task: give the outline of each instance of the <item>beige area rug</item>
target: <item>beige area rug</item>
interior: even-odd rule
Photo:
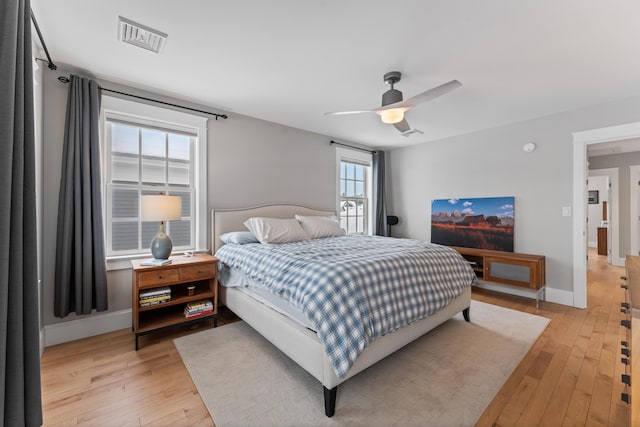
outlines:
[[[338,388],[335,415],[331,418],[325,417],[322,385],[245,323],[239,322],[175,339],[175,344],[204,402],[218,427],[233,426],[450,426],[472,426],[547,325],[549,319],[472,300],[471,323],[466,323],[459,314],[429,333],[342,384]]]

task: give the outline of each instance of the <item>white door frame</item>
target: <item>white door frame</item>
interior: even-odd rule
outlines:
[[[586,181],[588,175],[587,168],[587,145],[604,142],[640,137],[640,121],[623,125],[609,127],[578,132],[573,133],[573,244],[573,285],[574,307],[587,308],[587,292],[586,279],[587,267],[586,204],[587,200]]]
[[[640,255],[640,249],[638,239],[638,222],[640,215],[638,207],[639,202],[638,197],[640,177],[640,165],[629,166],[630,170],[630,232],[631,237],[630,248],[630,253],[634,255]]]

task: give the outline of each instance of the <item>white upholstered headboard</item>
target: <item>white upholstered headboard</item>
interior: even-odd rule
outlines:
[[[252,217],[265,217],[286,219],[293,218],[296,214],[301,215],[317,215],[330,216],[336,214],[335,209],[316,209],[296,205],[282,204],[274,204],[247,208],[233,209],[213,209],[211,212],[212,234],[212,255],[224,244],[219,238],[222,234],[233,231],[248,231],[243,222]]]

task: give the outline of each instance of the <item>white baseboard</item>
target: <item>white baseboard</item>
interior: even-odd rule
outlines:
[[[625,266],[625,258],[613,258],[612,256],[612,261],[613,265],[620,266]]]
[[[564,305],[575,307],[574,302],[574,295],[572,291],[562,290],[546,286],[546,301]]]
[[[118,311],[94,315],[75,320],[48,325],[44,326],[44,345],[49,346],[110,332],[131,327],[132,323],[132,313],[131,309],[127,309]]]
[[[530,290],[513,286],[506,286],[494,283],[490,283],[485,281],[478,281],[477,287],[494,291],[535,299],[537,293],[533,290]],[[573,292],[551,288],[547,286],[544,292],[544,298],[542,292],[540,294],[541,301],[545,301],[569,306],[573,306]]]
[[[595,241],[589,241],[588,243],[588,247],[593,248],[597,248],[597,242]]]

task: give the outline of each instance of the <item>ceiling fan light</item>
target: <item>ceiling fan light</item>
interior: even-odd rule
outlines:
[[[407,110],[404,108],[396,108],[392,109],[384,110],[377,112],[380,116],[383,123],[389,124],[393,124],[401,122],[404,118],[404,112]]]

